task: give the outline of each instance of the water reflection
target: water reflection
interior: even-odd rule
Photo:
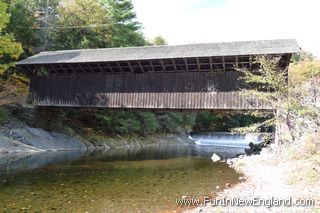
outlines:
[[[239,154],[242,154],[244,150],[242,147],[228,147],[204,145],[199,146],[197,145],[192,145],[188,146],[184,145],[149,145],[151,146],[135,147],[127,147],[117,148],[105,151],[83,152],[85,151],[47,152],[30,155],[19,156],[19,155],[4,156],[0,157],[0,174],[17,173],[43,167],[50,164],[56,164],[69,162],[93,161],[135,161],[155,159],[154,160],[175,158],[187,156],[210,158],[214,152],[224,159],[235,157]]]
[[[113,149],[105,152],[97,151],[89,153],[73,152],[50,152],[8,160],[8,158],[0,160],[1,169],[0,174],[0,197],[2,212],[18,212],[27,210],[31,212],[161,212],[181,210],[175,203],[175,199],[180,198],[184,195],[197,197],[214,195],[217,184],[222,190],[226,183],[236,184],[239,176],[235,171],[222,162],[213,163],[210,158],[213,152],[225,158],[235,156],[244,150],[237,148],[227,148],[208,146],[173,146],[149,146],[137,148],[125,148]]]

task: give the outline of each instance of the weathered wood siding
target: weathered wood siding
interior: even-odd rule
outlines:
[[[255,109],[268,109],[267,105],[263,103],[258,103],[254,99],[246,98],[239,93],[242,83],[238,80],[239,72],[193,72],[185,73],[159,73],[137,74],[97,75],[75,75],[35,76],[31,79],[29,100],[36,106],[55,106],[78,107],[130,108],[171,109]]]

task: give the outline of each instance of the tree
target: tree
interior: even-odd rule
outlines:
[[[31,55],[35,53],[35,48],[40,42],[39,35],[36,29],[34,29],[36,20],[33,10],[33,6],[32,2],[24,0],[16,0],[11,2],[11,7],[10,5],[9,11],[11,15],[6,31],[14,36],[16,40],[21,43],[26,57]]]
[[[155,37],[155,38],[148,41],[148,45],[152,45],[150,46],[155,45],[157,46],[162,45],[168,45],[167,41],[166,40],[166,39],[161,36],[159,36]]]
[[[133,10],[134,6],[131,0],[101,0],[108,10],[110,14],[112,23],[111,42],[111,47],[123,47],[138,46],[142,46],[146,44],[145,39],[143,35],[140,31],[142,27],[140,23],[136,21],[136,14]]]
[[[56,32],[54,34],[54,49],[70,49],[93,48],[102,48],[110,46],[111,34],[111,21],[110,14],[106,8],[97,0],[75,0],[71,1],[63,0],[58,8],[59,19],[57,23],[58,28],[56,28]]]
[[[4,75],[3,74],[6,70],[14,65],[13,61],[19,58],[20,54],[23,52],[22,47],[20,43],[15,42],[14,38],[12,35],[5,32],[5,29],[9,20],[10,16],[7,12],[8,5],[2,0],[0,0],[0,75]]]
[[[313,79],[318,79],[320,71],[319,72],[320,65],[310,64],[299,71],[300,64],[294,72],[290,71],[289,80],[287,70],[282,69],[277,66],[280,58],[269,58],[265,56],[257,58],[256,63],[258,63],[260,67],[258,71],[241,70],[244,74],[242,78],[245,83],[252,87],[243,90],[245,95],[270,104],[272,110],[273,118],[263,123],[276,126],[275,138],[276,142],[295,141],[308,129],[309,130],[313,128],[316,129],[318,125],[318,119],[320,114],[319,109],[316,105],[317,100],[312,98],[312,89],[310,92],[310,81],[312,86]],[[303,79],[291,75],[296,75],[299,73],[308,78]],[[249,127],[253,130],[257,130],[259,126],[255,126],[255,128]],[[285,129],[280,135],[279,129]]]

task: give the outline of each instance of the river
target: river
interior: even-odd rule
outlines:
[[[154,212],[181,211],[184,207],[176,206],[176,199],[186,196],[198,197],[209,196],[215,196],[216,191],[224,189],[225,183],[236,184],[240,176],[224,162],[213,163],[210,157],[215,152],[224,159],[234,157],[239,153],[243,153],[243,147],[231,147],[186,145],[158,145],[132,148],[118,148],[107,151],[83,152],[47,152],[39,154],[14,158],[0,157],[0,212],[7,212],[64,212]],[[217,185],[221,189],[216,189]]]

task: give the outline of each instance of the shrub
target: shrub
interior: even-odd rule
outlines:
[[[160,125],[158,120],[154,113],[150,112],[141,112],[139,114],[141,121],[142,127],[141,127],[144,134],[149,134],[157,132],[160,128]]]
[[[6,110],[2,108],[0,108],[0,125],[4,124],[7,120],[8,118],[8,114]]]

